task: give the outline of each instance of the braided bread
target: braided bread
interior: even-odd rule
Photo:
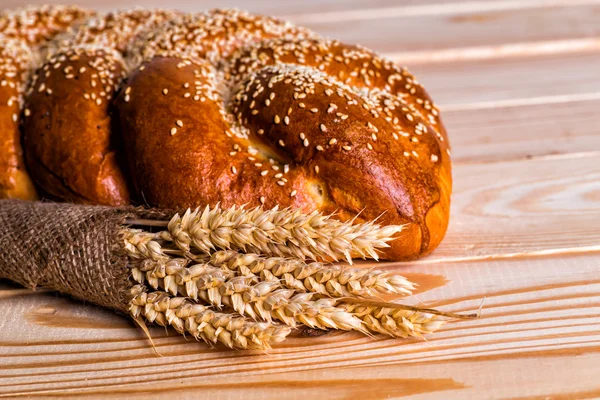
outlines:
[[[226,207],[237,204],[293,207],[335,213],[341,219],[376,219],[385,224],[407,224],[405,229],[383,256],[389,259],[410,259],[429,252],[439,244],[447,228],[452,181],[448,139],[437,109],[424,89],[408,71],[366,49],[323,38],[310,31],[272,18],[252,15],[235,10],[217,10],[196,14],[139,10],[94,17],[50,42],[44,64],[31,76],[22,123],[27,163],[35,183],[51,196],[69,201],[115,205],[140,202],[159,207],[180,208],[219,203]]]
[[[2,43],[0,50],[0,198],[36,199],[38,195],[25,169],[18,125],[23,101],[22,95],[31,70],[34,66],[48,40],[70,28],[73,24],[94,13],[74,7],[53,6],[46,6],[39,8],[28,8],[14,12],[5,12],[0,15],[0,39]]]

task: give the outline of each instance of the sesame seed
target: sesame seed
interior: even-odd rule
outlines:
[[[317,145],[316,148],[317,151],[324,151],[324,149],[321,145]]]
[[[175,135],[177,132],[177,128],[173,127],[172,129],[171,127],[170,133],[171,135]]]
[[[260,135],[264,134],[264,130],[262,129],[258,129],[257,133]]]
[[[162,90],[163,95],[167,95],[168,93],[168,89],[166,88]]]
[[[257,167],[262,167],[263,164],[261,163],[255,163],[254,165]],[[250,160],[250,157],[249,158]]]
[[[24,115],[27,117],[31,115],[31,113],[30,109],[26,108],[24,111]]]
[[[436,162],[437,162],[439,158],[438,157],[437,155],[433,154],[432,154],[430,158],[431,158],[431,161],[435,163]]]
[[[18,115],[16,114],[12,114],[12,118],[13,122],[17,122],[18,120]]]
[[[267,175],[269,171],[268,170],[264,170],[260,172],[261,176],[265,176]]]
[[[271,100],[267,99],[265,101],[265,106],[269,107],[268,106],[270,105],[270,101]]]
[[[283,140],[279,140],[278,142],[280,146],[285,147],[285,142]]]
[[[374,132],[371,136],[374,141],[377,141],[377,136]]]
[[[102,101],[101,98],[97,98],[96,100],[96,104],[99,105],[101,105]]]
[[[343,149],[347,151],[349,151],[353,148],[350,146],[346,145],[341,147],[343,148]]]
[[[309,143],[308,139],[304,139],[303,143],[304,147],[308,147],[309,145]]]
[[[312,108],[309,110],[313,113],[317,113],[318,111],[318,109],[316,108]]]
[[[305,108],[305,104],[301,102],[300,104],[299,102],[299,107],[301,108]]]
[[[369,143],[367,143],[367,147],[369,150],[373,150],[373,146]]]
[[[177,126],[182,127],[183,127],[183,122],[181,120],[177,120],[176,123]]]
[[[319,171],[319,166],[317,165],[315,165],[314,169],[315,173],[317,173],[318,175]]]
[[[185,88],[189,88],[190,86],[191,85],[187,82],[185,83],[184,83],[183,87]]]
[[[405,157],[409,157],[410,155],[410,153],[409,153],[405,151],[404,150],[403,154]]]
[[[235,156],[237,153],[237,151],[232,151],[230,152],[229,153],[230,156]]]
[[[291,198],[292,197],[296,196],[297,192],[297,190],[293,190],[290,194]]]
[[[307,137],[305,135],[302,131],[299,135],[300,139],[303,140]]]
[[[282,173],[278,173],[274,175],[274,178],[279,179],[283,177],[283,174]]]
[[[265,197],[263,196],[262,195],[259,199],[259,200],[261,203],[262,204],[266,203],[265,202]]]
[[[289,125],[290,121],[289,117],[287,115],[284,117],[284,121],[285,125]]]
[[[331,139],[330,139],[328,143],[330,144],[328,145],[335,145],[333,144],[337,143],[337,139],[333,138]]]
[[[235,166],[232,166],[231,169],[232,173],[235,174],[237,173],[237,170]]]
[[[418,157],[418,153],[414,150],[413,149],[412,154],[413,156]]]
[[[326,132],[327,130],[326,126],[324,124],[320,124],[320,129],[322,132]]]
[[[413,118],[412,114],[406,114],[406,118],[410,121],[412,121],[410,122],[414,121],[414,116]]]
[[[281,186],[284,186],[285,184],[285,182],[281,180],[277,181],[277,184]]]
[[[275,115],[274,119],[274,123],[277,124],[279,124],[281,120],[279,116],[277,115]]]
[[[253,109],[251,112],[252,115],[256,115],[260,112],[256,109]],[[277,121],[276,123],[278,123]]]
[[[127,93],[124,97],[124,100],[126,103],[130,101],[130,97]]]
[[[271,92],[269,96],[269,99],[272,101],[275,97],[275,93],[273,92]]]
[[[255,104],[255,100],[252,100],[252,101],[249,106],[250,109],[254,108]]]

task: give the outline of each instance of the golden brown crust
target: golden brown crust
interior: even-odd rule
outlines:
[[[21,95],[27,70],[31,61],[31,52],[21,41],[6,38],[0,51],[0,198],[36,199],[36,191],[24,167],[19,128],[19,121],[21,110]]]
[[[72,202],[113,205],[124,205],[130,203],[128,183],[122,168],[124,156],[121,152],[120,135],[114,129],[110,114],[110,106],[112,98],[126,74],[126,68],[121,53],[136,34],[175,16],[173,12],[161,11],[135,10],[109,14],[93,18],[73,31],[61,37],[50,46],[51,52],[43,66],[32,78],[32,84],[27,97],[27,108],[30,115],[24,119],[23,127],[28,165],[37,184],[50,196]]]
[[[35,181],[50,196],[73,202],[94,203],[113,205],[122,205],[130,203],[127,185],[115,154],[118,147],[113,141],[111,121],[108,112],[110,98],[117,84],[124,75],[122,63],[118,56],[100,49],[84,49],[80,48],[55,55],[34,75],[32,86],[27,97],[26,109],[29,116],[24,118],[23,124],[24,140],[28,165]]]
[[[0,16],[0,39],[3,43],[0,52],[0,198],[15,198],[32,200],[37,198],[37,192],[25,168],[19,128],[19,119],[22,113],[22,97],[30,71],[34,66],[46,41],[66,30],[73,24],[93,13],[76,7],[54,6],[42,6],[3,12]]]
[[[144,63],[130,75],[128,83],[116,101],[136,188],[149,204],[172,208],[189,207],[220,202],[225,206],[237,204],[298,207],[307,211],[317,209],[327,212],[337,212],[341,219],[350,219],[359,214],[362,219],[379,218],[385,224],[407,224],[407,228],[384,256],[391,259],[413,258],[431,251],[443,238],[448,223],[451,176],[446,134],[437,110],[424,90],[408,72],[364,49],[312,37],[309,32],[280,29],[279,35],[240,35],[249,39],[247,43],[236,42],[238,49],[228,43],[221,48],[213,43],[224,43],[210,34],[223,21],[209,22],[209,28],[195,27],[187,32],[185,23],[151,35],[139,50]],[[195,39],[194,35],[211,38],[211,47]],[[183,38],[170,49],[163,43],[174,43],[173,36]]]

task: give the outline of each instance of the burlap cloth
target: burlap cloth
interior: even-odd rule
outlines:
[[[130,289],[133,283],[130,279],[130,273],[119,236],[119,231],[124,227],[126,218],[154,218],[163,219],[167,214],[163,212],[130,207],[126,208],[116,208],[43,202],[32,202],[13,200],[0,200],[0,278],[6,278],[33,289],[40,287],[62,292],[82,300],[91,302],[123,312],[127,312],[130,299]]]

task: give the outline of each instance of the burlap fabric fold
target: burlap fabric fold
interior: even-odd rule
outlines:
[[[119,236],[119,232],[125,225],[126,218],[137,218],[164,217],[165,213],[137,208],[116,208],[44,202],[33,202],[13,200],[0,200],[0,278],[6,278],[33,289],[40,287],[61,292],[82,300],[91,302],[123,312],[127,312],[131,295],[129,290],[133,284],[129,279],[130,273]]]

